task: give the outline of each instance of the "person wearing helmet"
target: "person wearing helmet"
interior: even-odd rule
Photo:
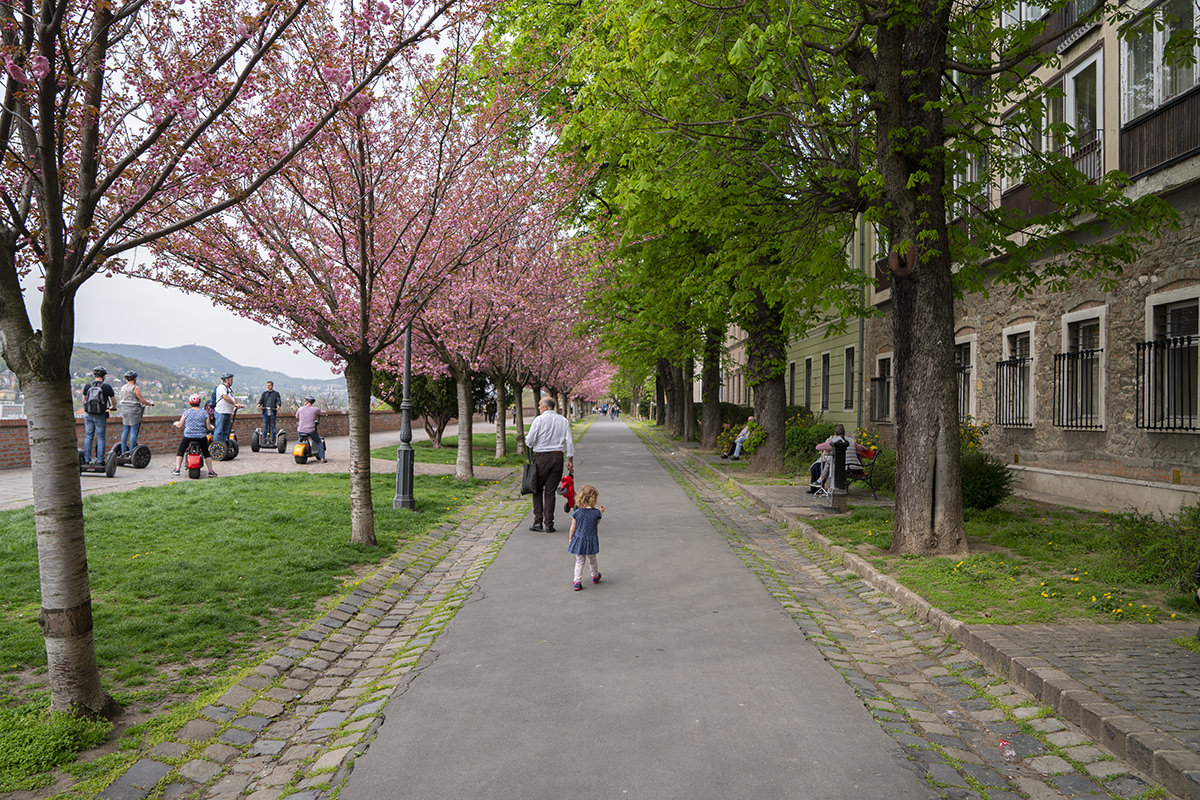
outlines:
[[[319,418],[323,413],[315,404],[317,400],[312,396],[305,396],[303,405],[296,410],[297,428],[297,433],[307,435],[312,443],[316,453],[316,461],[325,462],[325,449],[324,444],[317,430]]]
[[[84,422],[84,460],[96,465],[103,463],[106,445],[108,411],[111,401],[115,408],[115,393],[111,385],[105,382],[106,368],[97,366],[93,371],[93,381],[82,387]],[[96,445],[95,455],[93,459],[93,441]]]
[[[200,407],[203,398],[198,394],[191,394],[188,399],[189,406],[173,425],[183,430],[183,437],[178,449],[176,465],[171,474],[179,476],[185,454],[190,444],[195,442],[200,445],[209,477],[216,477],[217,473],[213,469],[209,448],[208,431],[212,429],[212,423],[206,411]]]
[[[213,440],[228,445],[229,436],[232,425],[233,414],[236,410],[246,407],[238,401],[232,392],[233,374],[226,373],[221,376],[221,383],[216,386],[215,391]]]
[[[123,424],[121,439],[121,451],[126,454],[130,454],[136,446],[145,407],[155,405],[144,397],[137,383],[137,371],[129,370],[123,374],[126,382],[116,393],[116,405],[122,416]]]

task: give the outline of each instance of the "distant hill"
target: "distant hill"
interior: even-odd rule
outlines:
[[[329,398],[345,398],[345,384],[343,378],[317,379],[297,378],[278,372],[242,365],[205,346],[191,345],[168,348],[143,345],[91,343],[77,343],[72,361],[72,373],[77,373],[77,365],[90,376],[93,366],[103,366],[118,379],[125,370],[132,369],[139,372],[139,382],[152,373],[155,366],[210,391],[224,373],[233,373],[235,392],[240,395],[250,394],[256,399],[268,380],[273,381],[276,389],[285,397],[309,393]],[[76,362],[82,355],[94,361],[85,363]],[[145,365],[146,372],[138,365]]]

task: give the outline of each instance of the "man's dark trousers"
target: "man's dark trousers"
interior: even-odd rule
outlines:
[[[563,450],[544,452],[534,452],[533,461],[537,468],[539,487],[532,495],[534,524],[543,524],[548,528],[554,526],[554,514],[556,499],[556,491],[561,481],[563,473]]]

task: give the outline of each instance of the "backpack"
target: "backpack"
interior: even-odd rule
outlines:
[[[85,389],[85,396],[84,409],[85,413],[94,414],[104,413],[107,409],[107,403],[104,395],[103,388],[104,384],[99,382],[94,382]]]
[[[215,386],[211,394],[209,401],[205,409],[211,411],[215,410],[217,399],[217,389]]]

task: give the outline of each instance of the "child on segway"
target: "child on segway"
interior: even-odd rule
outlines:
[[[200,407],[203,398],[198,394],[192,394],[188,399],[189,407],[173,425],[183,430],[183,436],[177,452],[177,462],[172,474],[179,475],[183,464],[184,457],[190,445],[195,444],[199,446],[204,462],[208,468],[208,477],[216,477],[217,473],[213,469],[209,448],[208,432],[212,429],[212,424],[206,411]]]

